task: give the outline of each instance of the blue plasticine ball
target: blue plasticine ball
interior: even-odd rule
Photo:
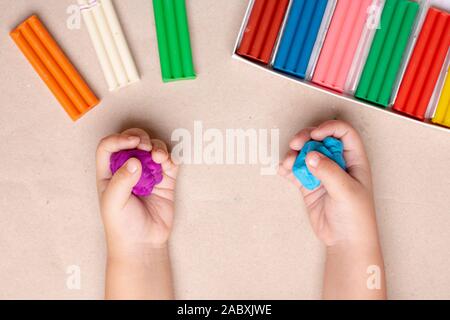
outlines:
[[[319,152],[337,163],[342,169],[346,170],[346,164],[343,155],[343,145],[340,140],[332,137],[327,137],[322,142],[311,140],[304,145],[295,161],[293,168],[293,172],[296,177],[306,189],[313,190],[319,187],[322,182],[314,176],[309,170],[305,161],[307,154],[313,151]]]

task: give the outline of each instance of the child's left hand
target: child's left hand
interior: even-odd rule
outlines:
[[[129,255],[142,248],[149,249],[156,249],[166,247],[172,228],[174,213],[174,193],[178,168],[171,160],[166,146],[162,141],[150,138],[146,132],[140,129],[129,129],[120,134],[115,134],[102,139],[97,150],[97,182],[101,214],[103,219],[108,247],[108,256]],[[140,161],[133,158],[128,160],[113,176],[110,169],[110,158],[113,153],[123,150],[135,148],[151,152],[154,162],[162,164],[163,174],[163,179],[161,183],[155,186],[151,195],[147,197],[138,197],[131,193],[140,178],[142,169]]]

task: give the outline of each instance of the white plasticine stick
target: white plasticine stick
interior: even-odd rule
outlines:
[[[86,9],[88,8],[86,5],[85,9],[81,10],[85,24],[88,30],[94,49],[95,50],[103,72],[108,86],[109,90],[113,90],[119,87],[116,77],[104,45],[99,31],[93,15],[91,11]],[[82,5],[87,4],[87,0],[78,0],[79,4]]]
[[[343,91],[351,95],[354,95],[357,89],[358,84],[362,74],[376,33],[380,26],[382,13],[385,5],[385,0],[373,0],[372,4],[369,8],[370,12],[368,12],[368,19],[364,28],[362,34],[348,77]],[[375,21],[368,20],[371,19],[375,17]],[[375,25],[370,24],[371,22],[375,22]]]
[[[101,0],[101,4],[103,5],[103,9],[113,36],[127,74],[129,82],[135,82],[139,80],[139,75],[135,63],[133,59],[122,29],[119,20],[115,11],[111,0]]]
[[[77,0],[82,7],[81,11],[104,74],[110,91],[112,91],[124,86],[128,85],[139,80],[139,76],[124,36],[113,7],[111,1],[97,0],[98,1]]]
[[[125,70],[118,51],[106,19],[101,3],[99,5],[95,6],[91,9],[93,14],[105,47],[107,52],[114,71],[115,75],[120,86],[124,86],[128,84],[128,81]]]

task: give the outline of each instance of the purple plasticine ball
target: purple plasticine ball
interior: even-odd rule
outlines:
[[[161,165],[153,161],[152,157],[150,153],[142,150],[135,149],[133,150],[125,150],[112,154],[110,161],[110,168],[113,175],[117,171],[131,158],[135,158],[141,161],[142,167],[142,173],[140,179],[133,189],[133,193],[137,196],[141,196],[145,197],[150,195],[155,185],[159,184],[163,178]]]

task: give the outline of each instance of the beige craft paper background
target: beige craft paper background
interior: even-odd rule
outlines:
[[[314,91],[231,59],[231,53],[247,4],[245,0],[188,0],[188,5],[195,62],[199,77],[194,81],[162,84],[161,80],[151,0],[116,0],[116,5],[143,80],[139,83],[116,93],[109,94],[86,30],[67,30],[67,7],[76,1],[46,0],[0,0],[1,43],[0,92],[0,298],[17,298],[100,299],[103,293],[105,248],[102,225],[99,217],[94,179],[94,154],[99,138],[132,126],[151,129],[154,135],[168,141],[174,128],[192,129],[194,120],[202,120],[205,128],[280,128],[281,152],[286,152],[288,139],[299,129],[335,117],[349,121],[362,133],[373,166],[376,203],[382,243],[386,262],[390,298],[450,298],[450,133],[426,127],[368,108]],[[227,299],[320,298],[324,249],[311,232],[302,201],[295,189],[277,176],[260,176],[259,166],[183,166],[180,174],[177,195],[176,222],[171,243],[177,298]],[[101,104],[76,124],[71,122],[9,38],[8,32],[31,13],[37,13],[102,100]],[[66,267],[79,264],[82,274],[82,288],[77,292],[66,288]]]

